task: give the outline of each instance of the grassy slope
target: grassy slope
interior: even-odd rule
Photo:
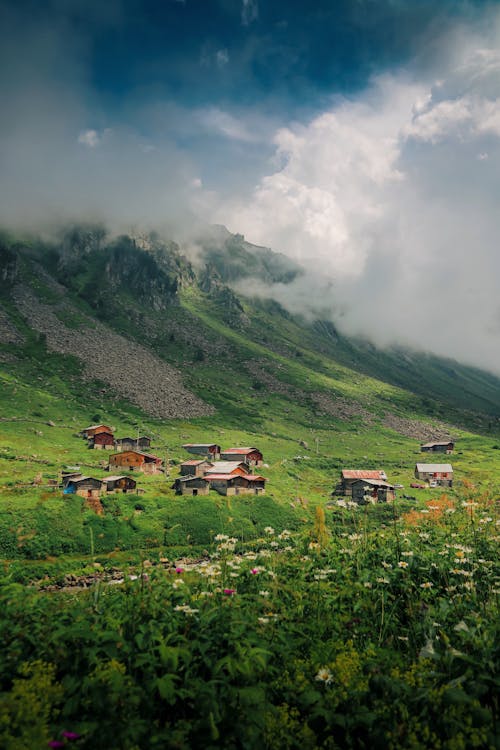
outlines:
[[[110,553],[121,561],[125,550],[149,550],[148,554],[163,555],[170,545],[205,547],[216,532],[226,531],[251,540],[267,525],[297,527],[310,522],[312,507],[327,501],[341,467],[383,466],[392,481],[410,485],[415,461],[419,459],[418,442],[383,426],[381,419],[385,412],[426,421],[434,416],[474,427],[474,431],[452,427],[459,444],[453,460],[457,481],[466,478],[483,485],[500,486],[497,421],[463,414],[455,392],[443,403],[438,392],[423,400],[421,396],[346,366],[348,345],[307,327],[267,305],[245,304],[241,314],[190,286],[182,292],[182,305],[159,313],[148,310],[147,334],[141,322],[143,312],[133,299],[127,299],[129,315],[115,320],[117,330],[149,343],[159,355],[183,368],[186,384],[218,409],[214,417],[185,421],[154,421],[129,404],[99,393],[99,386],[82,382],[77,360],[47,352],[43,341],[27,329],[7,299],[4,305],[28,340],[23,347],[2,345],[0,351],[17,355],[15,362],[0,362],[1,393],[0,452],[0,543],[4,559],[43,559],[53,555],[78,556],[89,552]],[[153,435],[154,450],[171,462],[170,477],[140,478],[146,495],[107,499],[104,519],[85,510],[79,499],[64,500],[59,491],[27,486],[39,472],[43,479],[55,478],[62,465],[79,463],[88,473],[101,475],[106,453],[88,450],[75,432],[97,419],[113,423],[119,436],[137,430]],[[180,461],[186,458],[181,446],[182,442],[214,440],[223,444],[256,444],[264,451],[269,490],[265,497],[227,500],[213,493],[207,498],[176,498],[170,487]],[[313,398],[318,392],[346,399],[366,410],[345,421],[324,413]],[[481,376],[486,384],[483,403],[495,403],[494,378],[463,369],[479,401]],[[271,388],[248,368],[255,361],[275,384]],[[203,352],[193,333],[209,348],[215,347],[216,357]],[[437,495],[438,490],[418,491],[418,501]],[[179,340],[179,331],[193,331],[192,342]],[[38,283],[38,292],[50,302],[50,291]],[[85,313],[90,311],[80,298],[75,302]],[[364,370],[374,369],[373,361],[366,359]]]

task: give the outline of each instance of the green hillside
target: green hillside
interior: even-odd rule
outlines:
[[[418,495],[418,503],[437,495],[440,490],[409,490],[420,442],[449,435],[458,440],[453,462],[457,488],[464,479],[489,490],[499,486],[500,381],[489,374],[434,357],[405,351],[380,352],[367,343],[343,338],[330,322],[307,323],[283,310],[277,303],[241,298],[227,286],[222,263],[214,264],[213,238],[207,242],[207,267],[195,269],[174,242],[164,242],[157,236],[108,238],[102,228],[72,228],[53,241],[3,236],[0,250],[2,257],[0,375],[2,379],[0,437],[0,541],[3,552],[21,576],[25,559],[43,561],[46,568],[61,564],[46,559],[61,555],[85,557],[91,551],[119,556],[149,550],[204,548],[217,531],[229,531],[250,542],[269,524],[299,529],[310,523],[315,506],[327,504],[342,468],[383,468],[392,482],[403,484],[401,508],[413,506],[403,495]],[[49,484],[65,465],[80,465],[86,474],[102,476],[107,455],[89,450],[76,433],[88,424],[101,421],[114,425],[117,436],[137,433],[152,435],[152,450],[169,463],[169,476],[145,477],[140,483],[145,495],[106,499],[102,518],[83,508],[79,499],[68,500]],[[228,501],[212,492],[208,498],[178,498],[171,488],[180,461],[187,459],[182,443],[212,441],[225,445],[255,445],[263,451],[268,489],[265,496]],[[226,239],[217,251],[232,256],[234,242],[242,250],[242,238]],[[267,268],[280,266],[271,251],[267,251]],[[245,262],[248,266],[251,246],[244,242]],[[167,388],[158,381],[172,377]]]

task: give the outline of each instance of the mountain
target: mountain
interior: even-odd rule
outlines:
[[[342,336],[331,321],[308,322],[287,312],[276,301],[246,298],[232,289],[230,284],[252,276],[268,283],[290,283],[302,270],[282,255],[246,242],[241,235],[232,235],[223,227],[213,227],[197,239],[199,254],[194,266],[175,241],[162,239],[156,234],[110,237],[102,226],[73,226],[62,230],[57,238],[46,242],[35,236],[21,240],[3,235],[0,243],[4,355],[16,358],[36,339],[50,351],[79,358],[82,376],[105,381],[115,395],[125,397],[154,417],[190,416],[228,408],[213,383],[214,394],[207,392],[207,371],[220,364],[233,378],[228,394],[241,388],[258,391],[269,387],[294,394],[305,402],[316,392],[330,398],[343,398],[373,414],[386,407],[389,392],[393,401],[391,408],[397,411],[402,403],[426,416],[457,419],[465,424],[493,424],[500,416],[500,380],[491,374],[446,359],[401,348],[378,350],[370,342]],[[161,408],[152,406],[151,391],[158,389],[162,377],[180,384],[183,380],[194,391],[184,413],[166,400]],[[143,368],[141,389],[132,383]],[[154,372],[151,386],[146,372]]]
[[[217,529],[231,530],[242,538],[252,539],[268,525],[295,529],[311,519],[315,506],[326,504],[342,468],[383,468],[392,481],[409,487],[422,441],[451,437],[458,441],[453,463],[458,486],[470,481],[489,491],[500,485],[497,455],[500,442],[500,380],[487,373],[445,359],[404,349],[378,350],[367,341],[345,338],[330,321],[306,321],[285,311],[276,301],[244,297],[228,284],[242,279],[235,271],[241,262],[247,274],[267,274],[267,281],[292,279],[300,270],[265,248],[257,248],[219,227],[197,241],[196,256],[190,261],[180,244],[153,234],[113,237],[99,226],[72,226],[51,237],[2,235],[0,239],[0,545],[10,560],[19,560],[16,574],[25,579],[29,559],[35,559],[37,577],[46,556],[58,561],[46,566],[62,565],[61,555],[88,555],[90,534],[92,549],[104,555],[122,555],[127,550],[157,549],[162,545],[203,550]],[[80,465],[87,474],[101,476],[107,457],[103,452],[89,451],[77,434],[86,425],[101,421],[114,426],[117,436],[143,434],[153,437],[152,450],[165,461],[170,478],[141,477],[145,494],[106,501],[102,517],[64,499],[53,489],[63,465]],[[227,446],[256,445],[264,454],[268,492],[256,502],[247,498],[234,503],[216,498],[177,499],[171,486],[185,457],[182,443],[211,441]],[[429,501],[434,489],[421,496]]]

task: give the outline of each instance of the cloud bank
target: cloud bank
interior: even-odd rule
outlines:
[[[154,65],[143,57],[134,68],[134,85],[121,96],[116,88],[106,92],[104,68],[100,88],[95,85],[95,51],[109,29],[109,40],[130,21],[119,0],[103,9],[96,3],[50,1],[50,14],[33,4],[0,2],[0,224],[35,228],[74,219],[101,220],[124,231],[134,226],[193,225],[196,219],[225,224],[248,239],[286,254],[302,263],[308,273],[292,285],[264,290],[294,311],[329,316],[347,333],[368,336],[379,345],[404,344],[450,356],[500,373],[499,214],[497,205],[500,186],[500,12],[493,6],[445,36],[435,35],[422,45],[412,64],[375,76],[364,90],[342,97],[334,93],[317,114],[291,123],[286,109],[269,112],[259,106],[259,90],[279,101],[279,84],[266,78],[247,104],[228,97],[238,80],[238,53],[228,34],[201,36],[184,87],[190,91],[197,76],[227,88],[220,98],[183,100],[159,83],[165,69],[154,75]],[[287,23],[279,21],[261,37],[248,36],[246,67],[259,71],[265,41],[270,69],[276,68],[274,55],[285,42]],[[264,29],[264,5],[242,0],[236,22],[241,34]],[[180,60],[171,60],[171,78],[184,77]],[[183,14],[190,4],[169,4]],[[112,48],[103,66],[112,65]]]
[[[308,275],[288,287],[280,286],[265,290],[291,310],[331,316],[345,333],[366,336],[382,347],[394,344],[408,345],[458,359],[500,373],[500,214],[497,207],[500,184],[500,41],[498,14],[491,17],[488,35],[469,36],[462,30],[444,41],[445,52],[438,68],[419,79],[403,73],[378,77],[364,93],[351,100],[343,99],[305,125],[294,125],[275,132],[275,168],[258,183],[249,202],[232,201],[229,228],[245,233],[247,239],[288,254],[306,267]],[[218,210],[218,219],[228,221],[227,205]]]

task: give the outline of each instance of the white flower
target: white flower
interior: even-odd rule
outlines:
[[[274,535],[275,533],[274,527],[268,526],[264,528],[264,533],[271,535]]]
[[[184,585],[184,583],[183,579],[175,579],[172,583],[172,588],[176,589]]]
[[[398,561],[398,567],[404,569],[408,567],[408,563],[404,561],[400,561],[399,563]]]
[[[260,592],[259,590],[259,595],[264,597],[268,597],[270,596],[270,592],[266,590],[261,590]]]
[[[431,582],[425,582],[421,584],[420,583],[420,587],[426,589],[432,588],[433,587],[433,583]]]
[[[318,670],[314,680],[324,683],[325,685],[329,685],[333,679],[333,673],[327,667],[323,667]]]

